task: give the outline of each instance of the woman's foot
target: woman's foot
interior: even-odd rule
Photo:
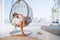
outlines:
[[[23,34],[22,32],[23,36],[27,36],[23,31]]]

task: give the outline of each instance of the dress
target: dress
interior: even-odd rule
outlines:
[[[13,18],[12,23],[13,24],[19,24],[20,22],[20,18]]]
[[[19,23],[22,23],[21,26],[23,24],[22,20],[22,17],[20,15],[19,18],[13,18],[12,23],[12,24],[16,25],[14,24],[19,25],[21,24]]]

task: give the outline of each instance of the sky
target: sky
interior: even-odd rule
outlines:
[[[25,0],[32,9],[33,11],[33,17],[44,18],[49,20],[51,16],[52,12],[51,14],[51,9],[53,5],[53,0]],[[4,17],[6,21],[9,17],[9,13],[12,5],[12,0],[4,0]],[[16,0],[13,1],[15,2]]]

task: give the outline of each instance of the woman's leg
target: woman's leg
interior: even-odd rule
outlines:
[[[24,25],[22,20],[21,22],[20,20],[20,28],[23,35],[24,37],[25,35],[25,34],[23,30]]]

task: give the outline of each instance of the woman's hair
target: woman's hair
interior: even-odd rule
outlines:
[[[13,15],[14,17],[19,14],[15,13]]]

